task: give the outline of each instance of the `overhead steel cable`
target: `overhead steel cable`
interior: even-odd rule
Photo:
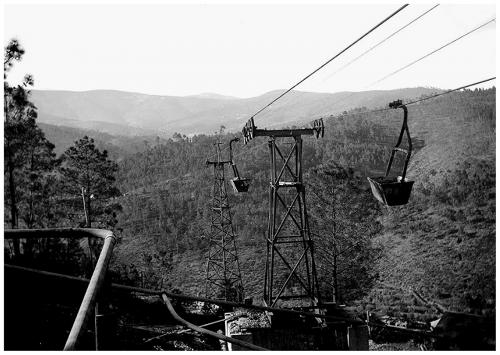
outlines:
[[[226,147],[220,150],[220,151],[218,154],[217,152],[210,155],[207,155],[206,158],[207,162],[210,158],[215,157],[220,153],[222,155],[225,151],[229,150],[229,146]],[[215,145],[219,143],[217,143],[213,144]],[[218,142],[220,143],[222,142]]]
[[[491,81],[496,79],[496,77],[492,77],[481,81],[466,85],[455,89],[449,90],[444,92],[420,99],[412,101],[409,102],[405,104],[406,106],[421,102],[430,99],[440,96],[444,95],[463,89],[473,86],[483,83]]]
[[[328,60],[312,72],[307,75],[291,87],[277,97],[269,103],[252,115],[253,118],[277,101],[287,94],[295,88],[313,75],[331,62],[345,52],[364,38],[376,29],[393,17],[398,13],[408,6],[410,4],[405,4],[399,8],[375,26],[337,54]]]
[[[494,18],[469,31],[455,39],[447,43],[436,49],[421,57],[402,67],[394,71],[380,79],[368,85],[370,87],[381,82],[398,73],[404,70],[426,58],[432,55],[454,43],[478,30],[497,20]]]
[[[350,61],[334,72],[325,78],[324,81],[325,81],[329,79],[336,74],[355,62],[388,40],[412,24],[420,19],[433,10],[440,5],[438,4],[437,4],[420,15],[408,23],[391,34],[382,40],[365,51]]]
[[[466,36],[496,20],[494,17],[493,19],[483,24],[464,34],[452,41],[431,52],[420,58],[389,74],[380,79],[365,86],[364,85],[364,90],[374,85],[383,81],[392,76],[424,59],[457,41]],[[359,92],[351,92],[350,94],[342,98],[335,102],[336,105],[350,98]]]
[[[445,91],[444,92],[432,95],[419,99],[414,100],[404,104],[407,106],[411,105],[431,99],[444,95],[448,94],[480,84],[491,81],[496,79],[496,77],[492,77],[490,78],[473,83],[469,84],[453,89]],[[393,110],[392,108],[385,108],[375,109],[367,111],[348,113],[345,115],[341,115],[344,116],[361,115],[386,111]],[[328,116],[333,118],[333,115]]]

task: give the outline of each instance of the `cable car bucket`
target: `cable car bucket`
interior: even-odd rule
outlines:
[[[407,122],[408,111],[406,106],[402,104],[400,99],[389,104],[389,107],[394,109],[403,108],[404,114],[403,125],[397,142],[391,153],[385,176],[373,177],[368,177],[372,192],[375,198],[387,206],[392,206],[403,205],[407,203],[409,199],[414,181],[408,181],[406,178],[407,167],[411,156],[412,146],[411,138],[409,132]],[[406,154],[406,158],[401,176],[395,177],[389,177],[389,173],[393,162],[394,156],[396,152],[401,152]],[[399,148],[405,131],[408,139],[408,149]]]
[[[230,162],[233,170],[234,178],[230,180],[230,182],[232,186],[235,193],[249,192],[248,191],[250,183],[250,179],[240,177],[238,170],[235,163],[234,162],[233,158],[232,143],[234,142],[238,142],[240,138],[233,138],[229,143]]]

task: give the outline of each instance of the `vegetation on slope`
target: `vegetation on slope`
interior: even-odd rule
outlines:
[[[361,300],[363,295],[371,308],[380,309],[394,300],[389,296],[370,294],[390,283],[407,295],[411,287],[455,310],[489,313],[494,307],[494,226],[495,176],[494,171],[495,89],[459,92],[410,106],[409,123],[415,149],[409,168],[409,177],[416,181],[409,205],[388,209],[367,205],[365,209],[379,225],[377,233],[366,233],[366,227],[347,216],[342,216],[352,237],[367,238],[364,247],[345,256],[357,261],[356,268],[346,264],[345,279],[363,279],[362,285],[346,285],[346,301]],[[203,236],[210,230],[207,209],[210,200],[211,172],[203,165],[216,137],[199,135],[191,139],[173,140],[123,160],[118,179],[121,191],[129,191],[122,198],[124,209],[121,222],[123,240],[116,256],[116,265],[121,264],[121,275],[153,286],[164,285],[194,294],[203,293],[207,243]],[[326,120],[325,139],[306,139],[304,146],[304,168],[312,173],[322,165],[335,163],[356,173],[366,190],[366,176],[377,175],[384,171],[388,154],[399,132],[402,116],[400,110],[366,114],[360,109]],[[252,178],[251,194],[231,197],[233,220],[239,236],[237,240],[246,294],[261,297],[264,271],[260,261],[264,257],[267,220],[267,196],[268,182],[267,147],[264,139],[256,139],[246,147],[239,147],[236,156],[241,174]],[[316,222],[310,226],[319,236],[331,235],[331,231]],[[331,281],[331,268],[323,265],[319,272],[322,279]],[[308,197],[312,205],[314,186],[308,186]],[[367,249],[374,258],[359,258]],[[332,286],[325,283],[324,289],[326,297]],[[226,142],[234,135],[228,134],[220,138]],[[338,202],[327,208],[342,209]],[[141,281],[131,274],[142,275]],[[394,171],[401,167],[400,160]]]
[[[453,310],[490,314],[494,311],[495,219],[495,88],[488,90],[466,90],[411,106],[409,120],[414,150],[407,177],[416,181],[409,205],[389,209],[383,208],[371,196],[365,177],[383,174],[389,152],[399,132],[402,112],[395,110],[366,114],[364,107],[325,119],[325,135],[324,139],[305,138],[303,155],[311,229],[315,240],[318,272],[323,297],[358,305],[359,310],[373,310],[411,318],[430,319],[433,310],[422,311],[412,295],[413,290]],[[177,134],[167,140],[157,139],[140,147],[142,138],[134,138],[132,143],[106,134],[96,134],[96,144],[101,149],[109,147],[112,159],[120,159],[116,182],[122,195],[110,202],[123,207],[115,229],[122,238],[114,256],[113,266],[114,276],[122,281],[143,286],[177,289],[190,294],[203,294],[208,240],[206,236],[210,229],[208,209],[211,198],[212,173],[204,163],[215,151],[213,145],[217,139],[227,143],[235,134],[222,134],[218,136],[198,135],[190,138]],[[247,194],[230,197],[234,225],[238,235],[237,243],[246,295],[261,298],[263,288],[265,245],[269,189],[267,141],[259,137],[246,146],[237,145],[235,155],[241,174],[252,179],[251,191]],[[44,125],[48,137],[56,142],[55,152],[65,150],[69,144],[60,137],[77,134],[67,128]],[[82,196],[67,196],[71,205],[59,204],[70,212],[83,214],[79,206]],[[51,220],[50,226],[68,225],[66,220]],[[402,160],[397,158],[394,169],[398,173]],[[56,194],[51,204],[62,197]]]

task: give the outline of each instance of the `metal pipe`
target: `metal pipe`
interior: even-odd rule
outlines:
[[[77,343],[90,317],[95,310],[98,293],[103,285],[106,273],[116,239],[112,232],[108,230],[89,228],[56,228],[52,229],[23,229],[5,230],[4,235],[4,239],[12,239],[16,240],[21,239],[58,238],[72,238],[76,239],[86,237],[95,237],[104,239],[104,243],[98,260],[76,317],[65,345],[64,350],[74,350]]]
[[[191,323],[187,321],[178,315],[172,305],[168,297],[164,292],[161,296],[169,311],[174,318],[189,328],[194,330],[200,333],[214,337],[218,339],[238,345],[244,347],[248,349],[265,351],[269,351],[269,349],[263,348],[253,344],[233,338],[202,328]]]
[[[157,296],[165,293],[169,297],[184,300],[204,302],[210,303],[222,306],[240,307],[250,309],[297,315],[302,316],[328,319],[328,320],[344,322],[350,324],[364,325],[368,323],[363,321],[350,318],[332,316],[328,315],[317,314],[310,312],[298,311],[289,309],[275,308],[264,306],[250,305],[228,301],[212,299],[166,292],[167,291],[153,290],[113,283],[109,286],[116,290]],[[61,274],[6,264],[3,266],[8,269],[16,270],[38,274],[43,276],[54,277],[65,279],[72,281],[89,282],[88,279]],[[424,331],[414,330],[392,326],[371,322],[367,324],[373,327],[382,328],[436,338],[440,338],[441,336]]]
[[[33,239],[46,238],[65,238],[78,239],[88,237],[95,237],[105,239],[110,236],[114,236],[112,231],[94,228],[52,228],[50,229],[8,229],[4,231],[4,239],[28,239],[35,238]]]
[[[205,328],[209,326],[227,321],[231,321],[241,317],[247,316],[245,315],[247,314],[244,313],[236,315],[227,318],[219,319],[219,320],[204,324],[199,326],[200,327]],[[144,343],[152,342],[151,341],[159,339],[168,335],[169,335],[169,333],[165,333],[146,340],[145,339]],[[182,330],[177,333],[178,334],[182,334],[187,332],[190,330]]]
[[[247,314],[243,313],[242,314],[238,314],[227,318],[220,319],[216,321],[211,322],[201,325],[200,326],[200,327],[205,328],[209,326],[224,322],[234,320],[238,318],[247,316]],[[185,330],[184,330],[178,333],[183,333],[187,331]]]
[[[63,350],[74,350],[87,322],[93,313],[96,305],[98,294],[104,282],[105,277],[108,265],[111,258],[113,247],[115,243],[115,237],[111,234],[105,238],[103,246],[98,260],[85,294]]]

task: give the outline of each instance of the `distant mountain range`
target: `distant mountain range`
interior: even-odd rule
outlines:
[[[256,97],[248,98],[239,98],[209,93],[182,97],[176,96],[164,96],[109,90],[96,90],[79,92],[69,91],[33,90],[32,99],[38,109],[38,121],[47,124],[93,130],[114,135],[127,136],[152,136],[169,137],[175,132],[186,134],[212,133],[224,125],[228,131],[238,131],[254,113],[279,95],[284,90],[275,90]],[[337,114],[356,107],[363,107],[371,108],[384,106],[394,99],[409,99],[441,91],[442,90],[418,87],[383,91],[320,93],[293,91],[257,116],[256,123],[257,127],[263,127],[302,123],[327,115]]]

